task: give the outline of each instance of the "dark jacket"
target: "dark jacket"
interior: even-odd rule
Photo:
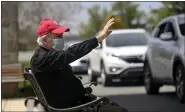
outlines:
[[[67,107],[70,105],[72,105],[80,100],[84,97],[84,92],[85,94],[84,88],[80,80],[74,76],[70,65],[69,64],[74,61],[82,57],[87,54],[91,51],[98,46],[98,42],[97,38],[93,38],[88,40],[87,40],[78,44],[75,44],[70,47],[66,50],[57,51],[53,49],[54,50],[49,50],[44,48],[40,46],[37,48],[31,60],[31,68],[32,72],[35,76],[38,81],[39,85],[40,85],[43,92],[46,97],[46,99],[51,106],[58,108],[62,108]]]

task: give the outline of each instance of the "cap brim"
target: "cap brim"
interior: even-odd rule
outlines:
[[[71,30],[69,28],[61,27],[61,26],[52,31],[53,34],[57,34],[57,35],[61,34],[65,32],[69,32]]]

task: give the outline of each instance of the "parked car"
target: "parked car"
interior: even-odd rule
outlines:
[[[166,18],[159,23],[155,28],[152,35],[153,36],[151,40],[150,40],[148,44],[148,48],[145,56],[144,67],[145,81],[145,86],[147,94],[158,94],[159,92],[159,88],[163,85],[167,84],[169,85],[173,85],[176,87],[176,91],[177,95],[181,102],[185,102],[185,14],[180,14],[182,15],[171,16]]]
[[[88,57],[86,56],[83,57],[71,63],[70,64],[74,73],[78,73],[87,74],[88,68]]]
[[[88,74],[91,82],[92,81],[97,81],[97,78],[100,77],[102,78],[102,82],[104,86],[108,86],[115,82],[122,82],[124,78],[125,79],[127,78],[134,79],[138,79],[143,82],[143,64],[142,57],[145,53],[147,48],[147,44],[149,37],[144,29],[122,29],[120,30],[113,30],[113,31],[105,40],[100,43],[100,46],[95,49],[90,53],[89,54],[89,61]]]
[[[76,75],[80,73],[81,74],[87,74],[88,66],[88,56],[86,55],[81,58],[71,63],[70,62],[70,66],[71,66],[73,71]],[[82,42],[80,41],[69,41],[65,43],[65,49],[73,45],[74,44]]]

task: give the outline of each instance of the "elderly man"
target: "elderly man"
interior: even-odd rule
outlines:
[[[70,29],[64,27],[57,24],[55,20],[51,19],[43,19],[39,24],[37,30],[38,40],[37,38],[38,45],[39,45],[34,54],[31,60],[31,69],[37,80],[43,92],[46,97],[46,99],[50,105],[56,108],[64,108],[74,106],[78,104],[81,100],[81,102],[86,101],[84,94],[85,94],[85,89],[79,79],[75,77],[69,64],[74,61],[82,57],[87,54],[99,45],[97,43],[105,39],[111,32],[110,27],[114,24],[114,20],[112,17],[107,23],[104,28],[99,34],[98,36],[85,41],[78,44],[73,45],[66,50],[60,49],[56,49],[58,44],[63,44],[63,33],[66,32],[70,31]]]

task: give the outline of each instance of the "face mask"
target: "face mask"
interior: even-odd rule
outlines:
[[[53,44],[54,44],[53,48],[57,50],[63,50],[64,48],[64,39],[62,38],[58,39],[53,39]]]

